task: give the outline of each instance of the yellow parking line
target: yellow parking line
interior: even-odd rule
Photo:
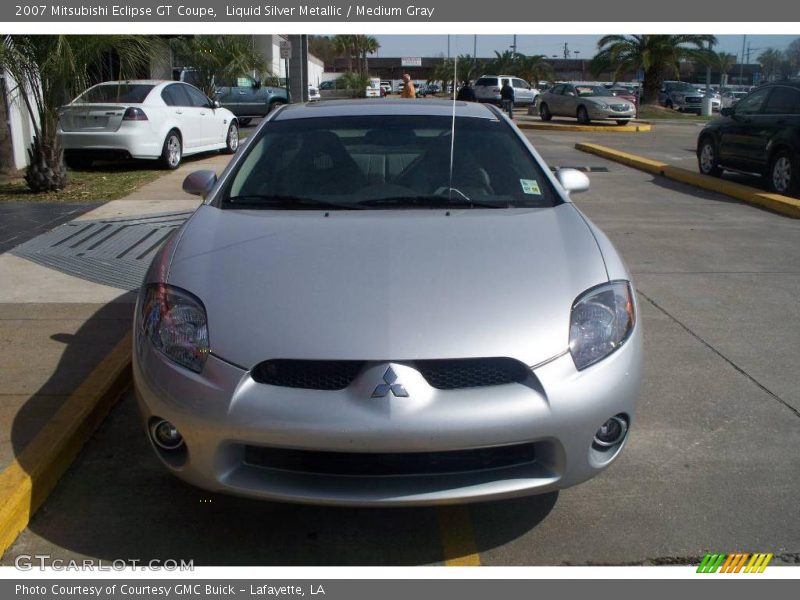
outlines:
[[[598,144],[581,142],[574,145],[576,149],[593,154],[648,172],[739,199],[749,204],[760,206],[793,218],[800,218],[800,200],[794,198],[762,191],[752,187],[699,173],[610,148]]]
[[[109,410],[129,385],[131,378],[131,333],[129,332],[96,367],[55,413],[9,466],[0,473],[0,556],[12,544],[77,455],[82,447],[105,417]]]
[[[443,550],[444,562],[446,566],[481,566],[480,557],[475,542],[472,524],[468,507],[464,506],[448,506],[437,509]]]

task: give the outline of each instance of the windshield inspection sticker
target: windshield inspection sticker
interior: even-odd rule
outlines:
[[[520,179],[521,186],[523,191],[523,193],[533,195],[541,195],[541,192],[537,180]]]

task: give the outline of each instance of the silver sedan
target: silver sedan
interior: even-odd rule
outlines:
[[[183,186],[206,200],[155,257],[139,294],[134,325],[134,378],[143,421],[154,450],[167,469],[192,484],[210,490],[272,500],[343,505],[422,505],[490,500],[547,492],[574,485],[601,473],[620,454],[633,424],[642,363],[642,332],[631,276],[606,236],[571,203],[570,195],[589,187],[585,174],[568,168],[552,174],[528,141],[496,107],[471,103],[429,102],[391,100],[381,103],[350,101],[282,107],[264,120],[219,178],[202,170],[189,176]]]
[[[608,89],[601,85],[574,83],[561,83],[540,95],[537,100],[538,111],[542,120],[547,121],[551,120],[553,116],[570,117],[576,118],[580,124],[588,124],[594,121],[614,120],[620,125],[626,124],[636,116],[636,109],[633,103],[613,95]]]

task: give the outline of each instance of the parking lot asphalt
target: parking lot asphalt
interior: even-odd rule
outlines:
[[[691,161],[697,126],[680,124],[629,135],[526,132],[549,165],[592,167],[590,190],[574,197],[577,205],[607,233],[630,267],[639,296],[646,351],[644,385],[628,446],[614,465],[595,479],[557,494],[469,506],[468,527],[449,517],[455,509],[347,509],[274,504],[210,494],[183,484],[165,472],[149,448],[138,420],[132,392],[121,401],[1,562],[10,565],[18,554],[46,553],[54,558],[153,559],[193,559],[197,565],[376,565],[441,564],[473,550],[483,565],[634,564],[696,564],[707,551],[774,552],[773,565],[800,562],[800,523],[796,502],[800,494],[800,392],[796,346],[800,336],[800,222],[712,193],[637,171],[573,149],[575,141],[615,144],[631,152],[645,148]],[[453,545],[441,527],[457,527],[467,543]]]

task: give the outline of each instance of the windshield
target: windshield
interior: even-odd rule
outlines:
[[[673,91],[682,92],[695,92],[697,91],[694,86],[684,82],[676,83],[669,84],[669,90]]]
[[[511,127],[501,120],[478,118],[456,118],[455,123],[455,140],[451,174],[451,116],[396,116],[374,115],[336,118],[325,117],[278,120],[266,123],[231,177],[218,203],[221,207],[305,210],[337,209],[453,207],[476,208],[547,207],[561,202],[548,178]]]
[[[142,103],[154,87],[154,85],[142,84],[113,83],[111,84],[101,84],[90,88],[77,98],[73,103],[98,103],[119,102],[128,104],[133,103],[137,104]]]
[[[603,86],[580,86],[576,85],[575,88],[578,96],[584,97],[587,96],[611,96],[613,95],[608,89]]]

